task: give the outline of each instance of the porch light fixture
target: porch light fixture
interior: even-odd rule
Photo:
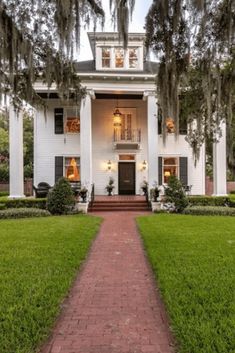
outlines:
[[[143,171],[146,170],[147,166],[147,163],[145,159],[142,164],[142,169]]]
[[[110,160],[107,162],[107,170],[110,171],[111,171],[112,164]]]
[[[113,114],[113,122],[115,127],[120,127],[121,125],[122,120],[121,117],[122,115],[118,108],[117,107]]]

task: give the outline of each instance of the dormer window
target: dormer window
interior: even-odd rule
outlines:
[[[115,70],[115,69],[120,70],[143,70],[143,62],[142,58],[143,52],[143,47],[129,47],[126,51],[122,47],[116,46],[98,46],[96,53],[97,60],[96,61],[96,70],[102,69]]]
[[[137,68],[138,66],[138,52],[137,54],[138,48],[130,48],[129,51],[129,68]]]
[[[105,68],[110,68],[111,64],[110,66],[111,62],[111,55],[110,48],[102,48],[102,67]]]
[[[124,66],[124,50],[120,48],[115,48],[115,67],[118,68],[123,68]]]

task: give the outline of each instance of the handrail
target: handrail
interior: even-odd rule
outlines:
[[[93,182],[91,190],[91,196],[90,205],[92,208],[95,198],[95,186]]]
[[[114,142],[140,142],[141,140],[141,130],[139,129],[121,129],[115,128],[114,131]]]

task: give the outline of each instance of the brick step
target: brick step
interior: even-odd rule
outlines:
[[[94,202],[93,205],[93,207],[98,206],[111,206],[109,207],[116,206],[125,206],[123,207],[128,206],[146,206],[147,204],[146,202],[140,203],[133,202],[135,203],[125,202],[120,203],[118,202],[108,202],[110,203],[104,202]]]
[[[103,207],[101,208],[90,208],[89,207],[88,212],[116,212],[116,211],[120,212],[125,211],[125,212],[132,211],[136,211],[140,212],[145,211],[149,211],[149,208],[145,207],[141,208],[135,208],[131,207],[123,208],[117,208]]]

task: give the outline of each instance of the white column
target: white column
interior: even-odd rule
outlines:
[[[88,92],[85,98],[83,98],[81,103],[80,120],[80,144],[81,148],[80,155],[80,166],[81,180],[81,184],[87,187],[89,191],[91,191],[92,177],[92,119],[91,102],[91,98],[92,92]]]
[[[151,189],[152,188],[154,183],[157,182],[158,185],[158,131],[157,108],[157,101],[155,96],[155,92],[145,92],[143,97],[147,97],[147,121],[148,155],[148,177],[149,189]]]
[[[23,115],[22,111],[15,111],[13,106],[10,106],[9,113],[9,134],[10,156],[10,194],[9,198],[20,198],[24,197],[24,180],[23,157]]]
[[[227,195],[227,188],[226,171],[227,167],[226,154],[226,122],[221,122],[220,126],[221,128],[222,135],[220,138],[218,142],[214,142],[213,147],[213,195],[216,196],[220,196]]]

